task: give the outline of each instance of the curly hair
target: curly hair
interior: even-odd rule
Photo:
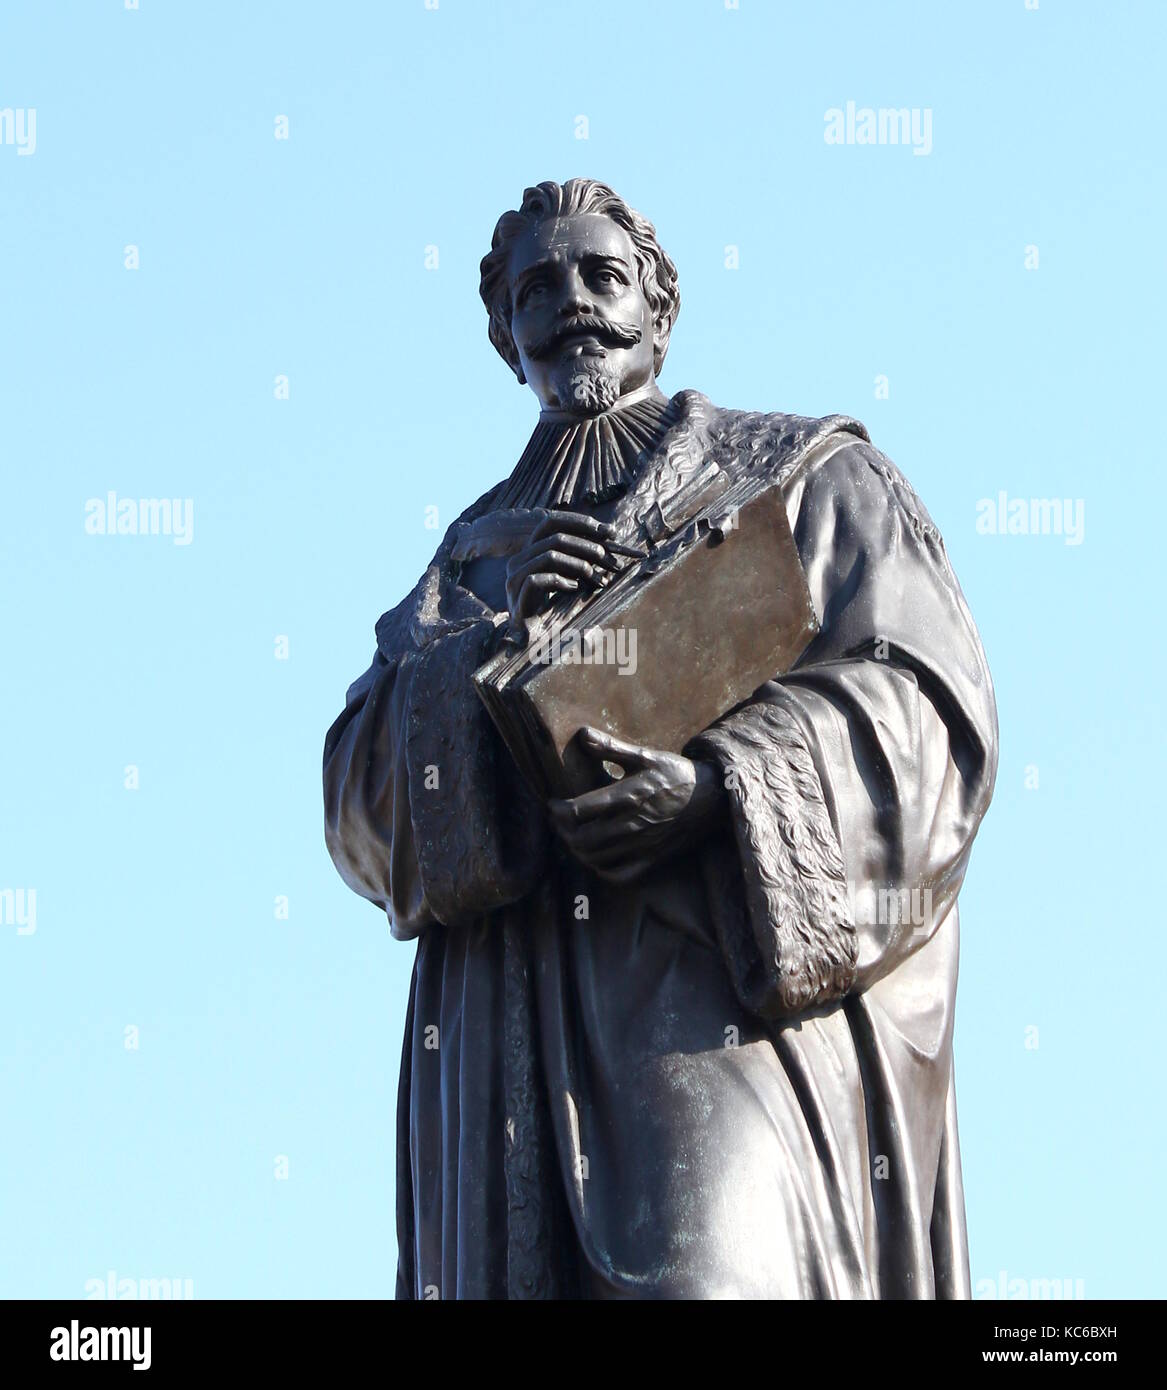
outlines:
[[[489,339],[507,364],[519,375],[520,359],[510,328],[513,309],[507,272],[510,247],[515,239],[546,218],[581,213],[606,215],[630,235],[641,286],[654,318],[654,371],[659,374],[680,306],[677,268],[659,244],[653,224],[623,201],[609,186],[594,180],[578,178],[563,183],[545,181],[525,190],[519,211],[506,211],[495,224],[491,251],[481,260],[480,294],[489,314]]]

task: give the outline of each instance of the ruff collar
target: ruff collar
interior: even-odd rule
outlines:
[[[493,505],[498,508],[569,507],[580,502],[598,503],[623,495],[634,482],[645,458],[653,454],[679,415],[675,403],[658,395],[626,405],[619,405],[598,416],[581,418],[543,411],[519,462]]]

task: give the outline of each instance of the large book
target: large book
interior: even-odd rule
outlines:
[[[475,687],[520,769],[540,796],[570,797],[604,783],[605,774],[577,744],[577,734],[586,725],[644,746],[675,752],[770,679],[791,669],[819,628],[779,485],[749,473],[731,485],[722,471],[710,467],[641,528],[642,555],[583,602],[568,595],[532,626],[525,645],[505,645],[474,674]]]

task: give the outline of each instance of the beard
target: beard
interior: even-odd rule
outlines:
[[[619,399],[621,384],[620,374],[607,361],[599,360],[577,359],[564,365],[556,374],[557,393],[563,410],[582,418],[593,417],[611,410]]]

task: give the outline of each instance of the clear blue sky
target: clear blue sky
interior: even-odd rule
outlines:
[[[436,545],[425,508],[447,522],[514,465],[536,409],[489,347],[476,277],[496,217],[540,178],[601,177],[652,218],[680,270],[683,304],[661,385],[699,388],[723,405],[857,415],[918,488],[940,526],[982,633],[998,689],[1002,737],[999,786],[965,886],[957,1045],[958,1092],[974,1279],[1083,1279],[1088,1295],[1164,1295],[1160,858],[1163,786],[1161,564],[1165,178],[1162,139],[1163,6],[1011,1],[869,5],[660,0],[257,3],[10,3],[0,18],[0,109],[37,112],[35,153],[0,143],[0,575],[0,888],[36,888],[36,932],[0,925],[1,1295],[80,1295],[93,1277],[193,1279],[196,1296],[388,1295],[394,1286],[394,1101],[412,950],[339,881],[323,847],[319,771],[323,734],[373,653],[373,622],[410,587]],[[85,504],[108,494],[194,500],[193,541],[86,534]],[[1082,501],[1085,539],[977,534],[977,501],[998,496]],[[931,111],[931,149],[827,143],[825,112],[847,104]]]

